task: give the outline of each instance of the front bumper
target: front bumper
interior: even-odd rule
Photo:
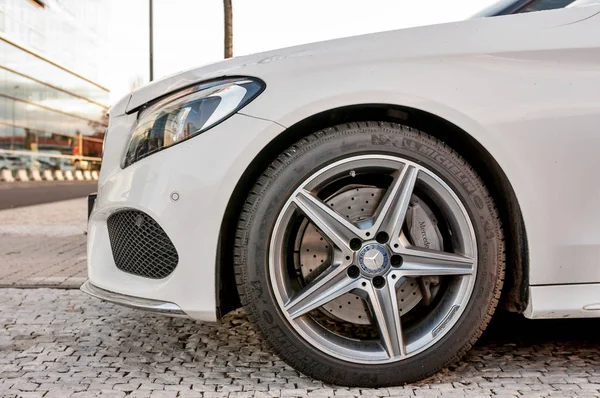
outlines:
[[[283,130],[281,126],[269,121],[237,114],[212,129],[185,142],[149,156],[123,169],[119,166],[136,115],[125,115],[111,118],[96,199],[88,223],[88,272],[90,283],[96,287],[114,294],[174,304],[191,318],[203,321],[217,320],[218,292],[217,263],[220,231],[228,203],[239,180],[259,151]],[[112,214],[125,209],[137,210],[145,213],[157,222],[171,240],[179,255],[178,263],[172,273],[161,279],[151,279],[122,271],[116,266],[111,248],[107,220]]]
[[[94,285],[88,280],[79,288],[85,293],[89,295],[100,299],[109,302],[128,307],[171,316],[188,317],[180,307],[173,303],[137,297],[130,296],[102,289]]]

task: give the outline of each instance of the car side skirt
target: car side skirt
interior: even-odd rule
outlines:
[[[525,317],[532,319],[573,318],[587,318],[600,317],[600,283],[594,283],[590,284],[549,285],[539,286],[531,286],[529,290],[529,302],[526,310],[524,313]]]

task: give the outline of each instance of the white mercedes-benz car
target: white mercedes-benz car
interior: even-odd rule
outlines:
[[[88,281],[81,289],[100,299],[165,314],[213,322],[242,305],[251,321],[281,358],[298,370],[319,380],[347,386],[389,386],[429,376],[460,358],[479,338],[497,306],[533,318],[600,317],[600,8],[599,4],[558,10],[467,21],[374,34],[307,45],[236,58],[171,76],[136,90],[112,106],[97,197],[91,203],[88,240]]]

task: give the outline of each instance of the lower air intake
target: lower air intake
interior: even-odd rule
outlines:
[[[109,216],[107,221],[109,237],[113,256],[117,268],[125,272],[144,277],[156,279],[165,278],[173,272],[178,263],[178,253],[169,237],[156,221],[146,213],[136,210],[123,210]]]

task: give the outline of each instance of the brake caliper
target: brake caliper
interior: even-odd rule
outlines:
[[[443,239],[437,225],[437,220],[428,206],[414,196],[407,211],[406,217],[408,229],[408,233],[411,243],[415,246],[438,251],[442,251],[443,247]],[[428,305],[433,301],[432,287],[435,294],[440,283],[440,276],[429,276],[417,278],[422,295],[424,304]]]

